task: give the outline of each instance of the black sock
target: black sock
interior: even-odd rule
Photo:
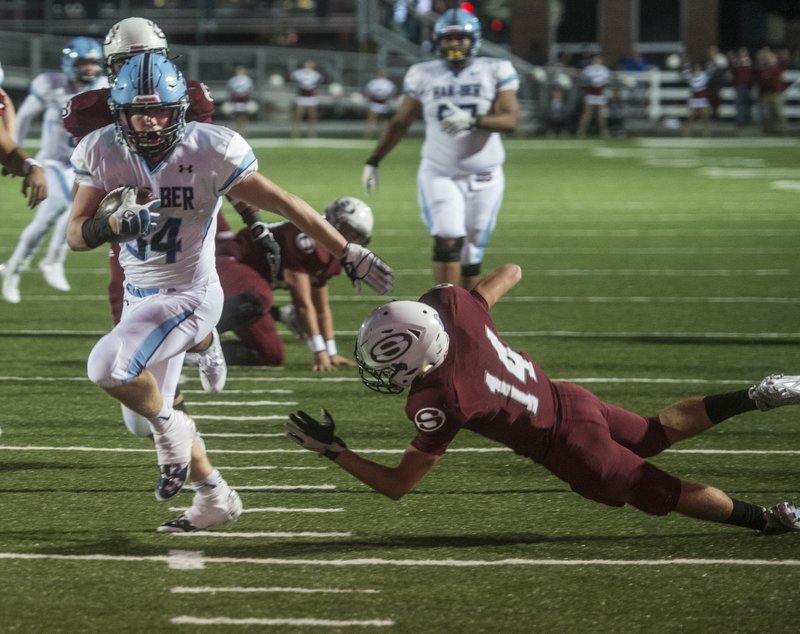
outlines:
[[[704,404],[708,415],[712,423],[716,424],[738,414],[756,410],[757,406],[753,400],[749,398],[747,389],[727,393],[707,396],[704,399]]]
[[[763,516],[763,507],[733,499],[733,510],[729,518],[724,522],[729,524],[756,530],[764,530],[766,523]]]

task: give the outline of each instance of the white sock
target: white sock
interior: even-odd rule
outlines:
[[[205,479],[191,483],[192,488],[201,496],[216,496],[223,493],[227,493],[228,485],[217,469],[214,469]]]

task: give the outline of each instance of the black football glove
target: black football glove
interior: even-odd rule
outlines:
[[[334,460],[347,446],[341,439],[335,435],[335,424],[327,409],[321,409],[323,421],[318,421],[302,410],[289,415],[290,420],[285,424],[287,436],[305,448]]]
[[[269,270],[269,281],[272,285],[278,277],[281,263],[281,252],[280,247],[266,223],[258,221],[248,227],[256,245],[261,249],[264,254],[268,264]]]

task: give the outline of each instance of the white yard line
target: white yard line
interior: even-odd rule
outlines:
[[[221,617],[205,618],[190,616],[181,616],[170,619],[171,624],[184,625],[241,625],[246,626],[255,625],[266,626],[331,627],[336,628],[362,626],[369,627],[388,627],[394,625],[394,621],[385,619],[355,620],[343,620],[308,618],[241,618]]]
[[[351,531],[341,532],[325,532],[303,531],[289,532],[291,531],[281,531],[259,532],[260,531],[246,532],[216,531],[201,531],[187,532],[169,533],[170,536],[185,537],[210,537],[226,539],[227,538],[243,538],[247,539],[267,537],[268,538],[294,538],[296,537],[311,538],[352,537]]]
[[[370,566],[415,567],[440,567],[449,568],[472,567],[513,567],[517,566],[538,567],[606,566],[640,566],[644,567],[665,566],[800,567],[800,559],[671,558],[663,559],[534,559],[517,558],[497,559],[404,559],[370,558],[336,559],[327,558],[315,559],[302,559],[219,557],[203,557],[204,564],[233,564],[250,565],[360,567]],[[0,553],[0,560],[34,560],[111,562],[170,563],[171,556],[166,555],[141,556],[137,555],[110,555],[102,554],[82,555],[46,553]]]
[[[261,508],[244,508],[241,513],[325,513],[344,512],[344,508],[300,508],[278,507],[265,507]],[[169,507],[170,512],[185,512],[188,507]]]
[[[171,588],[171,592],[175,594],[239,593],[276,593],[311,594],[376,594],[381,590],[371,589],[326,588],[286,587],[196,587],[178,586]]]

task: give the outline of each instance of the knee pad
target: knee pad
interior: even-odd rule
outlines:
[[[461,252],[464,242],[464,237],[456,238],[444,238],[434,235],[433,261],[438,262],[459,262]]]
[[[261,315],[263,311],[262,303],[253,295],[249,293],[243,293],[229,298],[224,301],[222,313],[217,326],[218,333],[229,331]]]
[[[105,336],[92,350],[87,361],[87,376],[93,383],[103,388],[109,388],[119,386],[126,382],[115,377],[117,355],[114,352],[113,346],[108,347],[101,344],[109,344],[108,335]]]
[[[149,421],[144,417],[123,405],[121,406],[123,421],[126,427],[131,434],[138,437],[146,437],[152,435],[152,432]]]
[[[480,275],[481,263],[474,263],[476,264],[462,265],[461,269],[461,273],[462,277],[476,277]]]

